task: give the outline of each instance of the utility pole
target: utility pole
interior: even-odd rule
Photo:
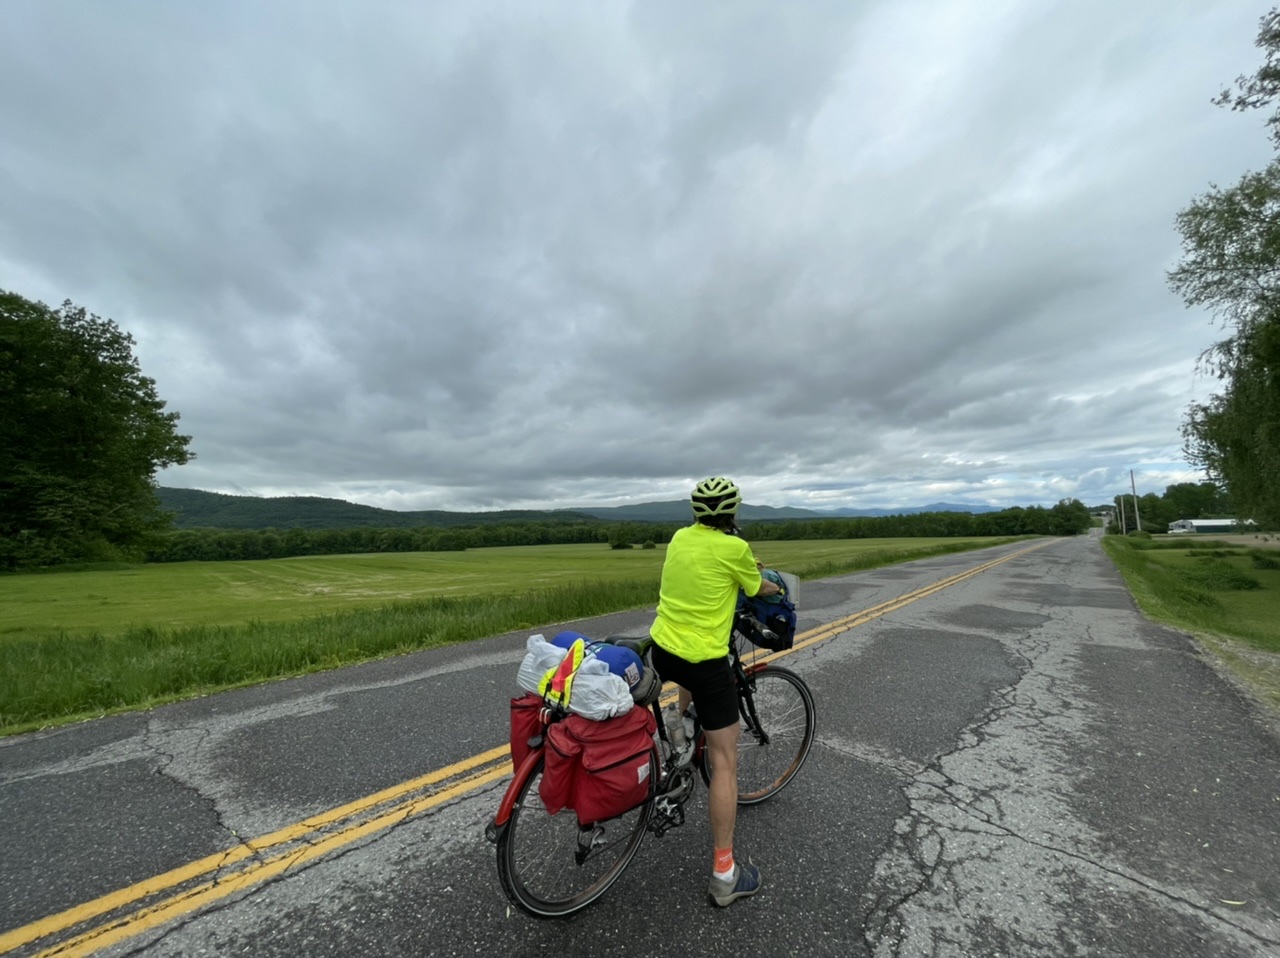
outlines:
[[[1127,522],[1123,502],[1123,497],[1122,494],[1116,497],[1116,500],[1119,506],[1120,512],[1120,535],[1127,535]]]
[[[1133,494],[1133,501],[1137,531],[1141,531],[1142,529],[1135,484],[1133,471],[1131,468],[1131,490]]]

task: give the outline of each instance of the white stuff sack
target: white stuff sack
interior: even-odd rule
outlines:
[[[586,657],[574,675],[569,702],[569,710],[590,720],[601,721],[626,713],[635,705],[627,682],[619,676],[611,672],[607,663],[595,657]]]
[[[575,674],[571,688],[569,707],[571,711],[591,720],[600,721],[626,713],[635,704],[627,682],[609,670],[608,664],[588,653]],[[520,688],[527,692],[539,693],[540,682],[546,674],[562,662],[569,650],[548,642],[542,634],[530,635],[526,645],[527,651],[518,671],[517,682]]]
[[[538,693],[541,680],[549,670],[558,665],[567,653],[567,649],[549,643],[541,633],[529,636],[526,645],[527,652],[518,670],[517,682],[522,691]]]

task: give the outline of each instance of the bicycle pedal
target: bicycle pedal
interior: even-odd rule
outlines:
[[[655,806],[656,817],[650,821],[648,828],[656,837],[661,838],[673,827],[678,827],[684,824],[685,817],[682,805],[664,798],[658,800]]]

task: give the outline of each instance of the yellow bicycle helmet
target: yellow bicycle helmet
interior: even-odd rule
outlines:
[[[739,488],[729,479],[722,477],[712,477],[699,482],[693,492],[691,499],[693,512],[696,517],[735,516],[742,498]]]

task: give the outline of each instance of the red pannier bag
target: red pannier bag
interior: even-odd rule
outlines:
[[[581,744],[568,726],[574,721],[587,721],[574,714],[565,719],[547,726],[544,735],[544,764],[539,787],[539,793],[547,813],[554,815],[566,808],[573,809],[574,785],[577,775],[581,750]]]
[[[541,719],[544,703],[540,695],[529,693],[520,698],[512,699],[510,709],[510,751],[514,771],[518,771],[521,765],[531,750],[529,743],[530,739],[544,735],[544,727]]]
[[[602,722],[593,722],[573,715],[570,719],[580,719],[575,731],[582,745],[579,769],[574,781],[573,804],[580,825],[586,826],[618,816],[640,805],[649,797],[656,765],[654,758],[656,722],[651,708],[636,706],[622,716]]]
[[[652,785],[654,740],[656,722],[650,709],[638,705],[623,715],[603,721],[592,721],[574,714],[547,729],[546,763],[540,790],[546,809],[553,814],[565,807],[575,810],[580,825],[586,826],[618,816],[643,803],[649,796]]]

